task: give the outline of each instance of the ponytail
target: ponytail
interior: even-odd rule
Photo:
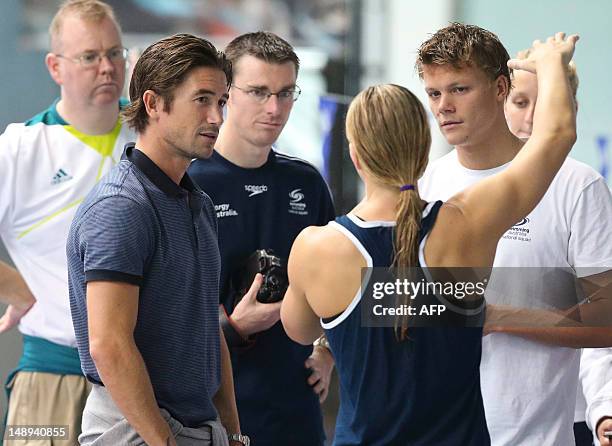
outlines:
[[[395,232],[394,249],[394,258],[393,265],[396,269],[399,278],[411,280],[412,275],[410,268],[418,267],[419,234],[421,223],[421,216],[422,212],[421,199],[416,188],[400,191],[397,211]],[[401,341],[407,339],[408,321],[408,316],[397,316],[395,323],[396,337]],[[408,305],[411,297],[407,295],[401,295],[399,305]]]

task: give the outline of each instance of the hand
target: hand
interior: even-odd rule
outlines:
[[[244,337],[269,329],[280,320],[280,315],[281,301],[273,303],[264,304],[256,300],[257,294],[263,282],[263,276],[258,273],[255,277],[253,282],[249,290],[239,302],[234,309],[231,318],[239,332]]]
[[[612,441],[608,438],[603,435],[604,431],[612,430],[612,418],[606,418],[601,419],[598,424],[597,429],[597,436],[601,446],[612,446]]]
[[[544,43],[537,39],[533,42],[530,54],[527,59],[510,59],[507,64],[509,68],[519,70],[527,71],[532,73],[536,73],[536,67],[537,63],[554,54],[560,54],[564,65],[569,64],[574,53],[575,45],[579,38],[579,36],[575,34],[565,38],[565,33],[559,32],[553,37],[549,37]]]
[[[17,309],[17,307],[13,305],[9,305],[6,309],[5,313],[0,319],[0,333],[8,331],[14,327],[17,326],[21,319],[32,307],[32,305],[23,309]]]
[[[311,355],[305,362],[305,367],[310,369],[313,371],[307,380],[308,384],[312,387],[314,392],[319,396],[319,402],[323,403],[328,395],[331,376],[335,361],[331,353],[327,348],[320,346],[315,346]]]

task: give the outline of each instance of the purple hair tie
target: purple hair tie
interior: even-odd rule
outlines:
[[[400,187],[400,191],[415,190],[415,186],[411,184],[406,184]]]

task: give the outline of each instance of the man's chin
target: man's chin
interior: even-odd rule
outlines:
[[[100,106],[106,106],[112,104],[117,104],[120,98],[120,92],[103,92],[95,95],[94,100],[94,104]]]

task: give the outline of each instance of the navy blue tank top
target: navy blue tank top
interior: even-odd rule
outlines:
[[[479,366],[481,355],[482,328],[408,327],[408,339],[399,342],[393,328],[362,327],[360,297],[359,292],[345,311],[332,319],[322,322],[335,359],[340,381],[340,408],[337,420],[334,446],[356,445],[447,446],[475,446],[490,445],[480,388]],[[394,224],[389,222],[364,222],[353,216],[341,216],[331,223],[354,243],[368,261],[368,266],[386,267],[392,264]],[[428,204],[423,214],[419,242],[423,240],[432,228],[442,202]]]

